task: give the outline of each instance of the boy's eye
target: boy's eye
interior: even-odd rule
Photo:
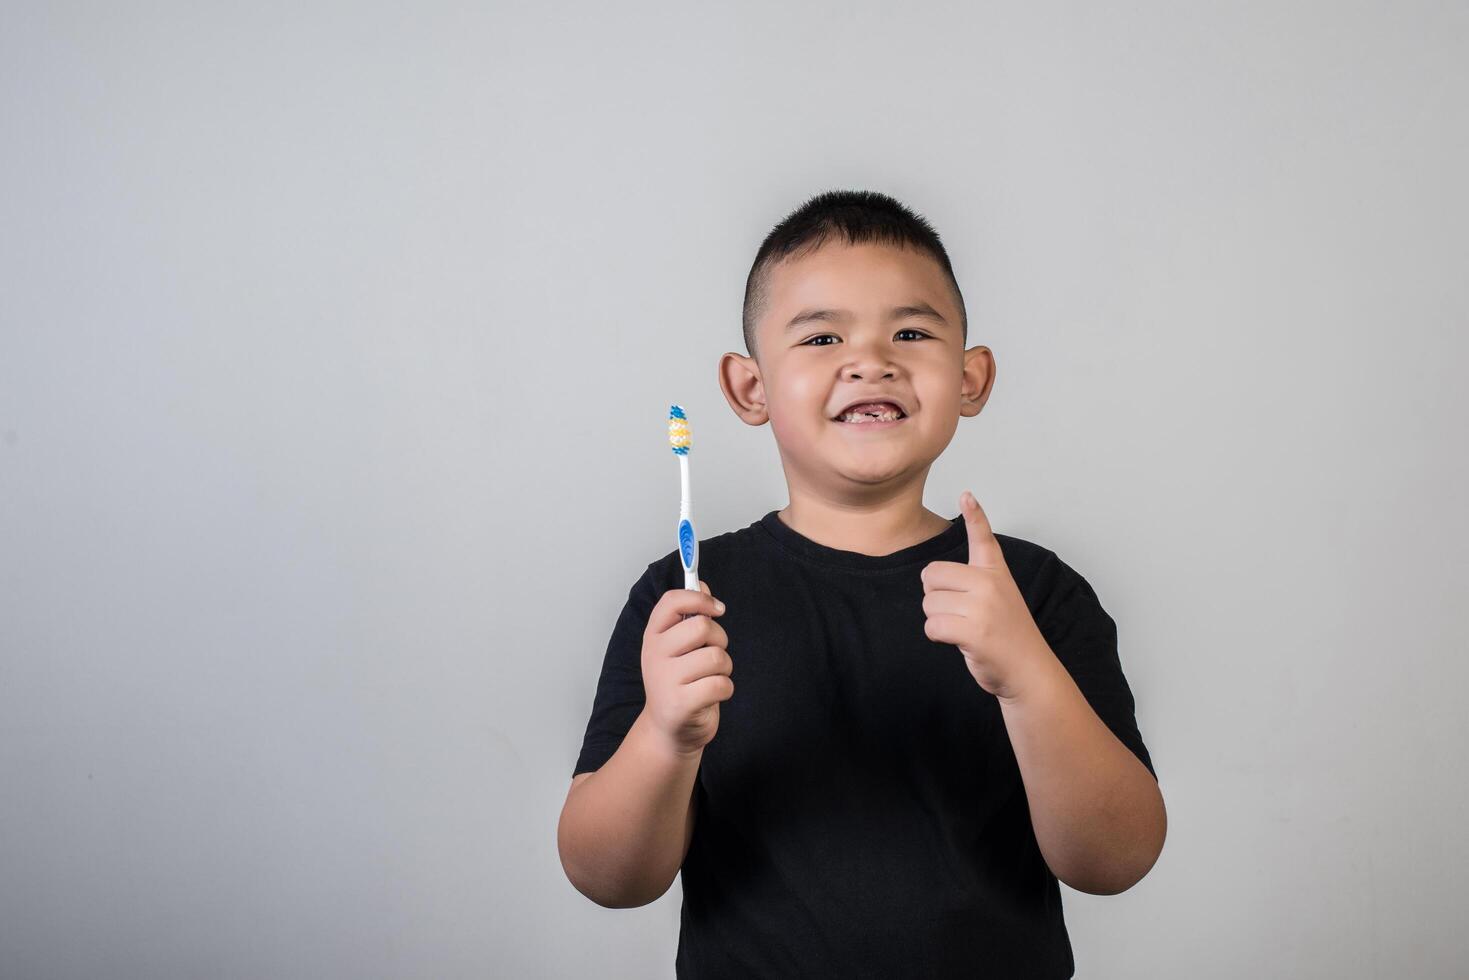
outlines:
[[[830,346],[825,344],[815,344],[812,342],[828,337],[833,337],[836,335],[828,334],[824,334],[811,338],[799,346]],[[908,333],[916,334],[918,339],[930,339],[928,335],[910,327],[899,331],[899,334]]]

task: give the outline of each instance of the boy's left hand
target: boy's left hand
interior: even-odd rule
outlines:
[[[969,562],[936,561],[927,564],[920,576],[924,589],[925,634],[933,641],[957,645],[974,679],[988,692],[1006,701],[1015,697],[1031,673],[1054,656],[1034,620],[1023,597],[1008,568],[1000,546],[978,501],[967,491],[959,499],[968,532]]]

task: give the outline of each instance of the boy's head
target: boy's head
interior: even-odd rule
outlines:
[[[992,352],[982,345],[966,351],[967,319],[962,296],[940,238],[925,220],[885,194],[861,191],[832,191],[816,195],[780,222],[763,241],[747,279],[743,325],[748,356],[726,352],[719,364],[720,383],[729,404],[748,425],[771,423],[788,480],[811,492],[838,499],[884,495],[905,484],[922,483],[931,464],[951,440],[960,416],[977,416],[989,396],[995,373]],[[858,400],[889,401],[899,406],[904,416],[894,424],[839,421],[843,409]]]

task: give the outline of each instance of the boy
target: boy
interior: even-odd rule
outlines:
[[[635,907],[657,900],[681,870],[684,891],[675,971],[679,977],[1071,977],[1074,967],[1057,881],[1096,895],[1122,892],[1148,873],[1167,833],[1164,805],[1117,654],[1115,625],[1084,578],[1041,545],[992,531],[978,503],[967,492],[950,520],[923,507],[924,479],[963,417],[978,416],[992,389],[996,366],[988,347],[968,348],[965,309],[947,254],[929,223],[889,197],[866,191],[817,195],[781,222],[763,242],[747,281],[743,334],[751,356],[724,354],[718,377],[727,402],[748,425],[770,422],[789,487],[790,504],[744,528],[700,542],[701,591],[685,590],[677,550],[650,565],[631,590],[612,634],[557,836],[563,868],[577,889],[607,908]]]

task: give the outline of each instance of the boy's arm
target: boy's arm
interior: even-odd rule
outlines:
[[[1014,698],[1000,698],[1001,712],[1022,774],[1035,835],[1045,861],[1057,878],[1079,891],[1101,895],[1115,894],[1130,888],[1150,870],[1160,854],[1166,835],[1166,811],[1157,780],[1096,714],[1063,664],[1047,649],[1048,656],[1034,658],[1027,682],[1017,686]]]
[[[1101,607],[1090,584],[1051,553],[1049,585],[1033,582],[1045,594],[1035,615],[1011,573],[1004,551],[977,499],[968,490],[960,497],[969,543],[967,562],[934,561],[922,570],[926,635],[932,640],[956,645],[976,683],[997,697],[1024,784],[1036,841],[1052,874],[1075,889],[1095,894],[1114,894],[1130,888],[1150,870],[1160,854],[1166,834],[1166,813],[1157,781],[1147,767],[1096,712],[1072,673],[1077,670],[1093,695],[1116,705],[1124,695],[1131,701],[1115,650],[1115,624]]]
[[[599,770],[575,775],[558,824],[558,849],[564,871],[577,890],[598,904],[610,908],[629,908],[647,905],[665,894],[680,869],[691,841],[696,813],[693,791],[703,750],[688,756],[670,750],[663,740],[652,737],[645,713],[638,716],[617,750]]]

